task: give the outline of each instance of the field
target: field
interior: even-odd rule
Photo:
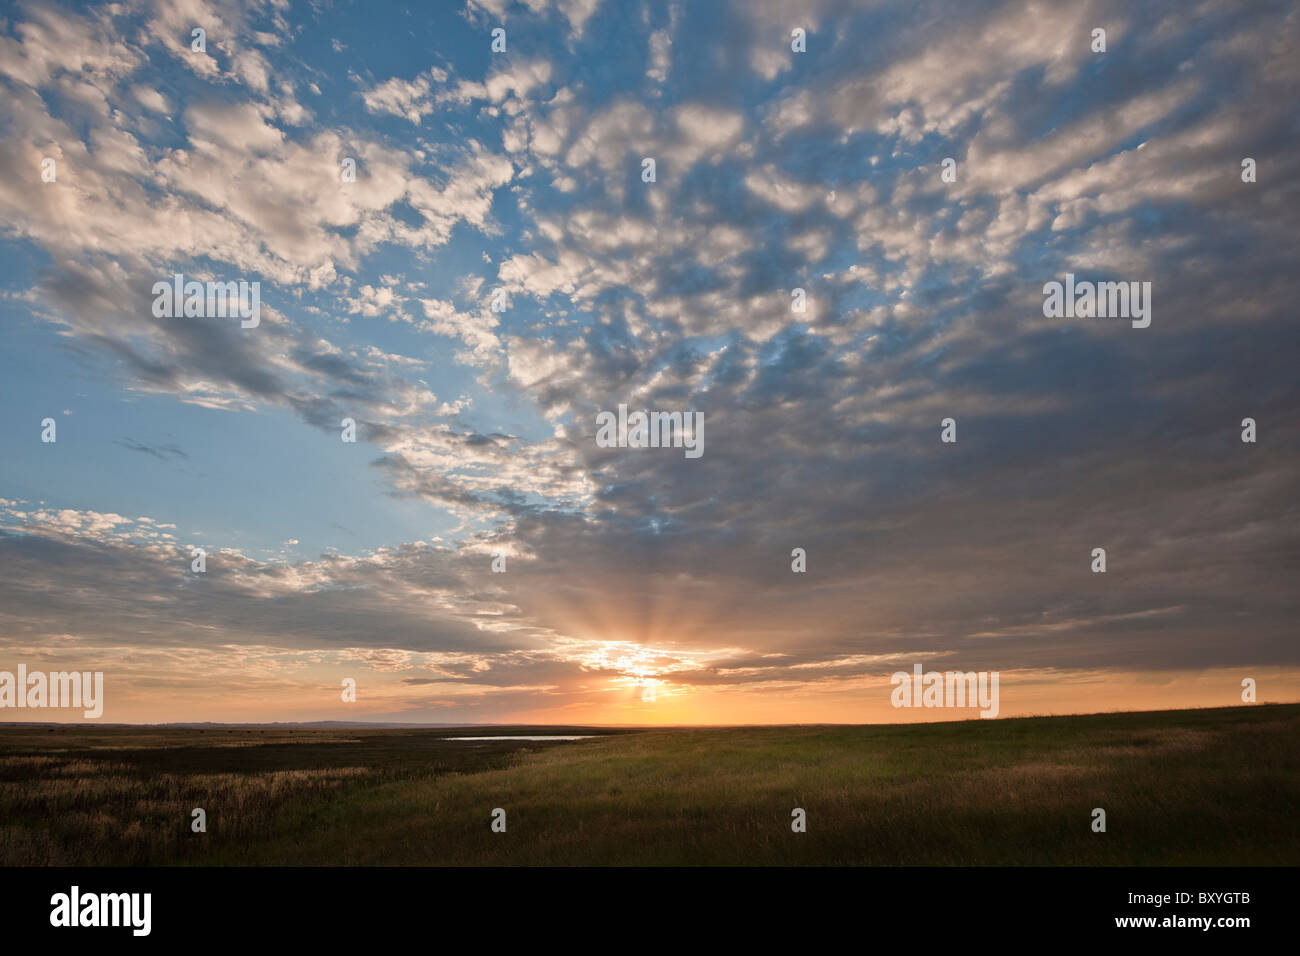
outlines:
[[[602,731],[596,740],[542,743],[445,741],[446,736],[584,732],[579,728],[388,729],[256,727],[173,728],[0,725],[0,865],[374,865],[835,864],[1294,865],[1300,862],[1300,704],[1223,709],[889,726],[804,726]],[[207,833],[190,832],[191,810],[206,810]],[[792,809],[806,810],[807,833],[791,832]],[[494,808],[506,810],[506,833],[489,828]],[[1106,833],[1092,832],[1092,810],[1106,810]]]

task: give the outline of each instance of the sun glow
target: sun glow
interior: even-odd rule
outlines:
[[[669,679],[673,673],[699,669],[703,664],[700,655],[658,649],[621,641],[605,641],[596,643],[580,657],[583,670],[615,673],[609,679],[614,688],[636,688],[641,702],[651,703],[663,698],[686,694],[686,687]]]

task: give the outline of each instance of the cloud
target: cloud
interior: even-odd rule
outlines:
[[[126,437],[115,440],[115,443],[130,450],[149,455],[162,461],[170,461],[186,459],[190,457],[187,453],[173,445],[156,445],[142,442]]]
[[[0,208],[7,242],[41,264],[14,298],[83,362],[111,370],[125,390],[240,413],[286,408],[308,427],[335,429],[346,409],[371,447],[376,493],[436,508],[448,540],[267,562],[213,540],[209,577],[195,578],[171,530],[113,513],[10,501],[0,539],[0,623],[29,647],[57,639],[261,667],[293,659],[309,670],[354,659],[389,676],[403,706],[515,707],[575,706],[653,678],[663,691],[870,694],[899,660],[1040,674],[1295,666],[1291,499],[1296,461],[1296,277],[1295,18],[1275,6],[1203,11],[1213,28],[1179,18],[1171,5],[1001,3],[950,5],[738,3],[707,17],[687,4],[624,21],[599,5],[483,0],[465,8],[472,27],[509,20],[511,53],[482,62],[440,49],[384,80],[361,75],[343,107],[308,109],[296,95],[327,72],[294,59],[283,7],[211,8],[212,61],[187,57],[188,14],[158,6],[159,40],[141,38],[109,7],[81,14],[33,5],[0,38],[9,127],[0,150]],[[264,315],[258,330],[152,317],[149,288],[178,270],[201,279],[261,279]],[[1041,285],[1066,273],[1153,282],[1153,326],[1044,318]],[[708,445],[702,458],[595,445],[595,414],[620,406],[704,413]],[[118,444],[161,462],[184,459],[176,446],[120,437]],[[1237,423],[1254,416],[1268,440],[1244,446]],[[553,41],[523,53],[524,22]],[[1095,24],[1110,32],[1104,58],[1088,49]],[[809,53],[789,52],[792,27],[809,30]],[[1109,573],[1090,573],[1092,548],[1107,548]],[[1240,181],[1244,156],[1259,160],[1260,182]],[[44,157],[58,161],[58,183],[38,182]],[[808,552],[807,575],[789,569],[794,547]],[[640,181],[645,156],[658,159],[657,182]],[[957,420],[958,442],[938,440],[946,417]],[[489,570],[495,550],[510,555],[507,575]],[[356,160],[356,182],[340,180],[342,159]]]
[[[433,86],[445,82],[448,75],[445,70],[433,66],[427,73],[420,75],[409,81],[394,77],[362,93],[363,99],[368,110],[373,113],[388,113],[405,118],[417,125],[434,109]]]

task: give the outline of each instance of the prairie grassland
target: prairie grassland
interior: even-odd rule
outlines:
[[[65,864],[657,865],[900,864],[1294,865],[1300,862],[1300,704],[1225,709],[893,726],[806,726],[643,730],[569,743],[447,742],[448,730],[209,730],[0,728],[0,864]],[[580,732],[580,728],[483,728],[475,734]],[[190,833],[190,809],[207,809],[208,833]],[[488,823],[496,807],[507,810],[507,832],[493,834]],[[792,809],[807,811],[807,833],[791,832]],[[1107,833],[1092,832],[1092,810],[1106,809]]]

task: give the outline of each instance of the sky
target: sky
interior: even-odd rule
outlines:
[[[891,674],[914,669],[1000,674],[1000,716],[1238,705],[1250,679],[1261,702],[1300,700],[1296,622],[1300,205],[1300,6],[1281,2],[944,2],[505,0],[433,3],[150,0],[76,4],[0,3],[0,670],[103,672],[105,722],[336,720],[607,724],[879,722],[974,718],[969,708],[895,708]],[[702,415],[702,455],[598,442],[597,417],[620,408]],[[260,320],[158,314],[154,285],[178,273],[196,281],[259,283]],[[1149,284],[1149,320],[1047,315],[1044,284],[1077,281]],[[0,719],[80,720],[78,710],[13,711]]]

